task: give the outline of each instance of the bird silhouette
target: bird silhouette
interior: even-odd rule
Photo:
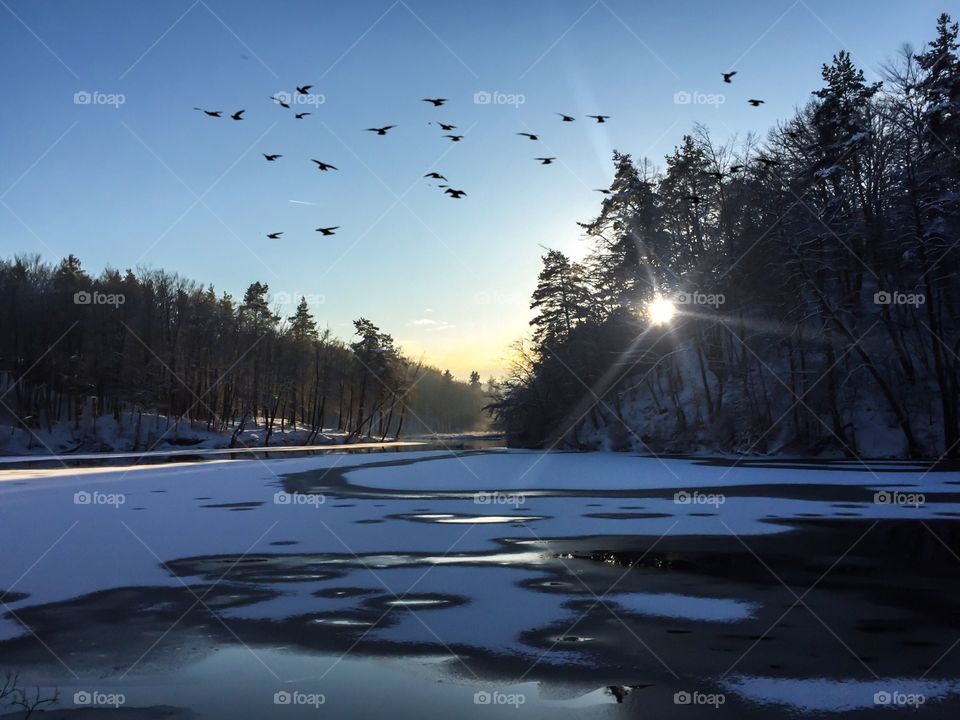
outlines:
[[[272,162],[283,156],[280,154],[264,154],[262,153],[264,157],[266,160]]]
[[[238,121],[243,120],[242,116],[245,111],[246,110],[241,109],[230,116],[233,120]]]
[[[729,84],[732,83],[732,77],[737,74],[737,71],[733,71],[727,72],[722,73],[723,79],[724,82]]]
[[[295,116],[296,119],[302,119],[307,116],[312,114],[309,112],[304,112],[300,113],[296,113]]]
[[[726,177],[725,173],[721,172],[707,172],[706,175],[715,178],[718,182],[722,181],[724,177]]]
[[[280,232],[269,233],[265,236],[269,239],[279,239],[279,238],[283,233],[282,231]]]
[[[448,101],[444,98],[425,98],[421,101],[432,103],[434,107],[439,107],[443,105]]]
[[[207,115],[207,116],[219,118],[222,114],[222,111],[209,111],[198,107],[194,107],[193,109],[200,111]]]
[[[762,163],[766,167],[779,166],[781,163],[777,160],[765,157],[766,156],[758,156],[758,161]]]
[[[553,157],[548,157],[550,158],[534,158],[537,160],[541,162],[541,164],[546,165],[552,164],[552,162],[557,158]]]
[[[323,236],[330,236],[335,234],[335,230],[339,228],[339,226],[334,226],[332,227],[324,227],[316,228],[316,232],[321,232]]]
[[[764,100],[756,99],[750,99],[749,98],[748,103],[754,107],[759,107],[760,105],[765,103],[765,101]]]
[[[389,130],[396,127],[395,125],[389,125],[384,127],[376,128],[370,128],[366,129],[367,131],[374,132],[381,136],[385,136]]]
[[[601,193],[605,195],[607,195],[611,194],[611,190],[609,189],[595,189],[595,191]]]
[[[439,123],[438,124],[442,130],[448,132],[452,130],[456,129],[457,126],[451,124]]]
[[[306,95],[313,86],[311,85],[300,86],[296,87],[296,91],[300,94]]]
[[[425,178],[429,178],[447,181],[446,177],[436,172],[431,172],[424,175]]]
[[[452,142],[459,142],[463,139],[464,135],[448,135],[450,134],[443,136],[449,138],[450,138]]]
[[[742,165],[734,165],[729,167],[729,172],[734,173],[738,172],[742,170],[744,166]]]
[[[538,135],[531,133],[523,132],[519,132],[515,135],[524,136],[528,138],[533,141],[535,141],[539,140],[539,139]]]
[[[316,163],[318,167],[317,169],[321,171],[338,170],[338,168],[330,164],[325,163],[315,159],[310,159],[315,163]]]
[[[591,118],[596,119],[597,123],[604,124],[606,120],[610,118],[610,116],[598,115],[588,115],[587,117]]]
[[[281,98],[275,96],[271,96],[271,100],[278,104],[282,107],[289,109],[290,105],[285,101]]]
[[[445,190],[445,194],[449,195],[454,199],[459,199],[467,195],[466,194],[465,191],[449,188]]]
[[[575,121],[575,117],[571,116],[561,113],[555,113],[557,114],[561,117],[563,122],[571,122]]]

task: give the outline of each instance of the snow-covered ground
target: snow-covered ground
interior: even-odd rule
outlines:
[[[78,423],[58,422],[48,428],[40,426],[27,429],[9,425],[0,425],[0,459],[19,456],[67,454],[73,459],[79,454],[102,454],[177,450],[183,448],[198,450],[229,448],[235,427],[222,430],[208,428],[206,422],[172,418],[161,415],[123,412],[117,420],[111,414],[94,417],[84,416]],[[287,425],[283,427],[277,422],[270,437],[271,446],[304,445],[312,434],[309,428]],[[239,447],[262,447],[265,443],[268,429],[265,423],[247,420],[235,440]],[[332,429],[327,429],[316,437],[316,444],[339,444],[345,441],[345,433]]]

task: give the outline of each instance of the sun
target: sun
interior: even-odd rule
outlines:
[[[658,325],[663,325],[669,323],[676,311],[674,303],[661,296],[659,296],[647,304],[647,310],[649,317],[653,324]]]

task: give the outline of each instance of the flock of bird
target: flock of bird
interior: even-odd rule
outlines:
[[[460,199],[466,196],[466,192],[452,187],[445,176],[437,172],[428,172],[424,177],[445,182],[439,186],[451,199]],[[465,135],[453,134],[458,126],[438,121],[437,125],[446,133],[443,137],[447,138],[454,142],[461,142]],[[374,133],[378,136],[385,136],[398,125],[386,125],[381,127],[365,128],[366,132]],[[193,109],[199,111],[212,118],[223,118],[224,111],[195,107]],[[319,171],[339,170],[332,164],[311,158]],[[430,104],[435,108],[443,107],[449,99],[439,98],[423,98],[422,101]],[[274,95],[269,99],[284,109],[291,109],[291,104],[285,98]],[[333,236],[340,226],[315,228],[324,236]],[[524,137],[531,141],[539,142],[540,138],[538,134],[530,132],[517,132],[517,136]],[[586,115],[598,124],[603,124],[612,118],[608,115]],[[297,96],[308,96],[313,85],[296,86]],[[228,115],[233,121],[244,121],[245,108]],[[285,156],[278,154],[261,153],[267,162],[274,162]],[[558,158],[554,157],[538,157],[534,159],[544,165],[551,165]],[[577,117],[560,112],[556,113],[564,123],[574,122]],[[757,159],[767,167],[780,164],[775,160],[761,156]],[[722,73],[723,82],[730,84],[737,71]],[[279,240],[284,233],[280,231],[266,234],[267,239]],[[727,174],[720,172],[706,173],[721,182]],[[309,112],[296,112],[294,118],[301,121],[312,114]],[[752,107],[758,107],[766,101],[752,98],[747,101]],[[742,164],[728,167],[728,173],[734,173],[743,169]],[[699,203],[702,199],[694,194],[685,198],[693,203]],[[608,196],[612,192],[608,189],[595,190]]]

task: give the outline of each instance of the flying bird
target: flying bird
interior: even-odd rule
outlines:
[[[238,121],[243,120],[242,116],[245,111],[246,110],[241,109],[230,116],[233,120]]]
[[[198,107],[194,107],[193,109],[200,111],[209,116],[218,118],[222,116],[222,111],[209,111]]]
[[[591,118],[596,119],[597,123],[603,124],[606,120],[610,118],[610,116],[598,115],[588,115],[587,117]]]
[[[318,167],[317,169],[321,171],[338,170],[338,168],[330,164],[325,163],[315,159],[310,159],[315,163],[316,163]]]
[[[312,114],[309,112],[302,112],[300,113],[296,113],[295,116],[296,119],[302,119],[307,116]]]
[[[732,77],[737,74],[737,71],[733,71],[727,72],[722,73],[723,79],[724,82],[729,84],[732,83]]]
[[[539,140],[539,139],[538,135],[532,133],[522,132],[517,132],[516,135],[528,137],[531,140],[535,141]]]
[[[265,236],[269,239],[279,239],[279,238],[283,233],[282,231],[280,232],[269,233]]]
[[[367,131],[374,132],[381,136],[385,136],[389,130],[396,127],[395,125],[389,125],[384,127],[376,128],[370,128],[366,129]]]
[[[438,123],[442,130],[448,132],[452,130],[456,129],[457,126],[451,124],[439,123]]]
[[[563,122],[572,122],[576,119],[572,116],[571,116],[561,113],[555,113],[561,116]]]
[[[445,194],[449,195],[454,199],[459,199],[467,195],[466,194],[465,191],[449,188],[445,190]]]
[[[313,86],[311,85],[305,85],[301,87],[301,86],[296,87],[296,91],[300,94],[306,95]]]
[[[536,160],[541,161],[541,164],[545,165],[549,165],[557,158],[553,157],[548,157],[550,158],[535,158]]]
[[[436,172],[430,172],[423,176],[427,178],[442,180],[447,181],[446,177]]]
[[[758,156],[758,160],[766,167],[777,166],[781,164],[778,160],[773,159],[762,156]]]
[[[281,98],[275,96],[271,96],[271,100],[278,104],[282,107],[289,109],[290,105],[285,101]]]
[[[754,107],[759,107],[760,105],[765,103],[765,101],[764,100],[756,99],[750,99],[749,98],[748,103]]]
[[[609,189],[595,189],[594,191],[607,195],[611,194],[611,190]]]
[[[464,135],[448,135],[450,134],[443,136],[449,138],[450,138],[452,142],[459,142],[463,139]]]
[[[316,228],[316,232],[321,232],[323,236],[330,236],[335,234],[335,230],[339,228],[339,226],[334,226],[332,227],[324,227]]]
[[[265,159],[268,161],[272,162],[277,160],[278,158],[283,157],[281,154],[264,154],[262,153]]]
[[[729,172],[734,173],[738,172],[742,170],[744,166],[742,165],[734,165],[729,167]]]
[[[444,98],[425,98],[421,101],[432,103],[434,107],[439,107],[443,105],[448,101]]]

